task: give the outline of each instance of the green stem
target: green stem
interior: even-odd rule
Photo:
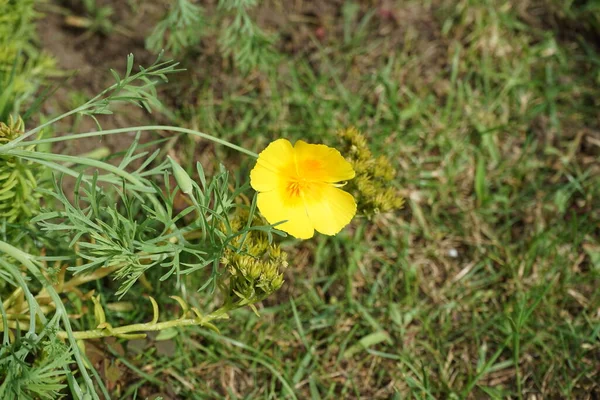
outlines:
[[[4,306],[2,302],[0,302],[0,312],[2,321],[3,331],[3,335],[2,346],[6,346],[10,344],[9,337],[9,329],[3,328],[9,326],[8,317]]]
[[[513,333],[513,346],[514,348],[513,359],[515,370],[515,379],[517,384],[518,398],[519,400],[523,400],[523,394],[521,378],[520,369],[520,332],[519,327],[515,325]]]
[[[94,103],[103,96],[112,90],[113,90],[119,86],[116,84],[114,84],[104,90],[93,98],[88,101],[84,104],[72,110],[58,116],[28,131],[24,134],[14,140],[7,146],[11,148],[20,142],[40,131],[46,127],[51,125],[71,115],[79,113],[93,106]],[[140,74],[139,72],[136,76]]]
[[[93,167],[113,173],[115,175],[125,179],[137,187],[149,193],[154,193],[155,191],[152,187],[146,186],[136,177],[128,172],[113,165],[97,160],[90,158],[86,158],[74,156],[41,152],[22,150],[14,150],[10,154],[33,161],[41,160],[65,162]]]
[[[113,337],[150,331],[158,331],[176,327],[197,326],[208,326],[214,328],[210,322],[217,319],[223,319],[227,318],[227,313],[232,308],[228,307],[223,307],[206,316],[199,316],[196,318],[180,318],[175,320],[160,322],[154,322],[133,324],[115,328],[106,328],[75,332],[71,332],[77,340],[92,339],[115,336]],[[57,332],[58,337],[66,337],[68,332]]]
[[[17,144],[22,141],[40,131],[46,127],[51,125],[56,122],[71,115],[75,114],[84,110],[89,107],[89,102],[75,109],[63,114],[44,123],[29,131],[7,144],[7,148],[11,148],[16,147]]]
[[[57,137],[35,140],[24,143],[20,143],[16,140],[0,148],[0,153],[15,147],[29,145],[35,145],[45,143],[49,143],[72,140],[98,136],[109,135],[129,132],[142,131],[168,131],[184,133],[193,135],[233,149],[254,158],[258,158],[258,154],[244,148],[231,143],[227,141],[202,132],[190,129],[178,127],[158,125],[151,125],[149,126],[144,126],[121,128],[96,132],[91,132],[61,136]]]

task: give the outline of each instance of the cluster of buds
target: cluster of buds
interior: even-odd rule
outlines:
[[[3,122],[0,122],[0,145],[4,145],[20,136],[24,133],[24,122],[20,117],[15,121],[12,116],[9,116],[9,121],[8,125]]]
[[[28,163],[19,160],[13,157],[4,157],[0,156],[0,219],[5,219],[10,223],[14,222],[21,219],[21,217],[30,218],[35,210],[38,208],[39,196],[35,191],[37,185],[37,181],[32,171],[32,166]],[[0,145],[6,144],[24,134],[24,122],[20,117],[15,121],[11,116],[8,125],[0,121]]]
[[[230,295],[238,296],[244,303],[250,304],[259,301],[279,289],[283,283],[283,277],[282,270],[287,267],[287,254],[276,244],[269,241],[266,233],[258,230],[251,230],[232,239],[230,247],[226,249],[220,262],[228,269],[230,279],[229,284]],[[249,215],[247,210],[238,208],[230,223],[230,229],[234,232],[240,232],[246,226]],[[253,225],[261,225],[260,217],[254,216]]]
[[[338,136],[341,140],[344,146],[342,153],[346,155],[348,160],[352,165],[356,173],[356,177],[350,181],[348,189],[354,196],[357,202],[357,206],[360,213],[370,218],[377,214],[393,211],[402,208],[404,200],[389,183],[395,178],[396,172],[388,158],[383,155],[375,158],[369,148],[365,136],[353,127],[338,132]]]

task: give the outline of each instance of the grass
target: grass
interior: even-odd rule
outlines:
[[[215,54],[191,55],[183,62],[190,72],[169,85],[166,95],[177,111],[176,122],[240,142],[258,151],[274,138],[283,137],[335,144],[335,129],[355,125],[368,136],[373,152],[390,156],[399,172],[395,185],[408,200],[404,212],[357,221],[337,237],[287,243],[293,253],[284,288],[260,307],[260,318],[247,309],[233,313],[231,322],[222,326],[222,335],[195,328],[166,339],[99,345],[106,356],[102,373],[116,399],[160,394],[167,398],[296,399],[362,398],[366,399],[559,398],[593,399],[600,395],[598,363],[600,359],[600,176],[599,103],[600,55],[593,39],[600,35],[599,12],[592,2],[492,0],[411,0],[373,8],[358,2],[326,2],[313,19],[311,5],[300,1],[295,9],[283,12],[286,2],[271,1],[254,11],[259,16],[278,15],[268,28],[278,32],[279,62],[245,76]],[[144,304],[134,313],[115,313],[113,319],[139,320]],[[241,177],[248,173],[248,161],[234,159]],[[195,152],[181,152],[191,162]],[[202,41],[210,46],[210,31]]]

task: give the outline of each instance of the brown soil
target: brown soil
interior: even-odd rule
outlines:
[[[81,2],[67,1],[55,1],[53,5],[61,8],[42,9],[44,16],[38,23],[38,35],[43,49],[54,57],[61,77],[56,83],[58,90],[44,105],[46,115],[56,115],[71,109],[97,94],[115,82],[108,69],[122,72],[126,64],[126,58],[129,53],[134,53],[136,65],[150,65],[156,57],[144,48],[144,38],[153,23],[162,13],[162,9],[156,5],[140,5],[137,13],[133,13],[125,2],[117,1],[111,2],[115,12],[114,21],[128,21],[127,26],[109,36],[94,34],[87,30],[73,26],[72,16],[77,16],[81,10],[72,4]],[[134,134],[133,132],[124,137],[119,135],[103,137],[97,140],[85,140],[70,142],[64,147],[58,147],[56,151],[63,151],[73,154],[81,154],[105,145],[111,152],[120,151],[128,147]],[[161,116],[151,115],[141,108],[127,105],[125,110],[120,110],[112,115],[99,118],[104,129],[108,129],[147,124]],[[78,123],[77,132],[95,131],[96,126],[91,118],[84,118]],[[68,132],[74,127],[63,122],[60,126],[61,131]],[[75,101],[73,93],[82,94]],[[99,6],[110,2],[98,1]],[[71,120],[66,122],[75,123]]]

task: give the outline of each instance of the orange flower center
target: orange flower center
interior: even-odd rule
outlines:
[[[303,179],[299,180],[292,180],[287,183],[286,191],[288,196],[292,198],[299,198],[301,195],[302,191],[306,189],[309,184],[308,182],[307,182]]]
[[[322,163],[318,160],[312,160],[304,160],[295,166],[291,166],[294,172],[289,173],[285,187],[285,192],[290,200],[300,200],[302,193],[310,189],[311,184],[315,183],[315,179],[310,177],[316,175],[322,167]]]

